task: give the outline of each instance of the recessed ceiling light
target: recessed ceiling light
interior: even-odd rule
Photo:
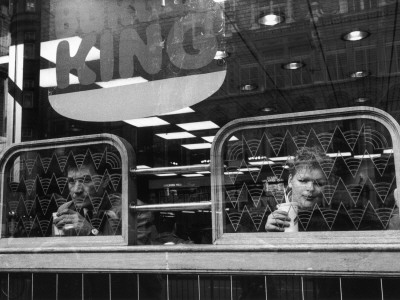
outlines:
[[[211,148],[211,143],[199,143],[195,144],[185,144],[181,146],[189,150],[207,149],[209,149]]]
[[[169,123],[157,117],[150,117],[148,118],[144,118],[128,120],[124,120],[124,122],[137,127],[147,127],[156,126],[169,125]]]
[[[201,122],[183,123],[176,125],[187,131],[205,130],[210,129],[216,129],[220,127],[211,121],[203,121]]]
[[[358,41],[364,39],[370,35],[370,33],[366,31],[359,30],[356,30],[349,32],[343,35],[342,34],[342,39],[346,41]]]
[[[262,108],[261,111],[264,112],[273,112],[274,110],[275,109],[268,107],[264,107],[266,108]]]
[[[217,60],[224,59],[230,56],[230,53],[224,50],[220,50],[216,51],[216,53],[214,59]]]
[[[282,16],[272,13],[268,13],[270,14],[265,15],[258,20],[259,24],[269,26],[274,26],[284,21],[284,19]]]
[[[370,75],[370,72],[368,71],[357,71],[350,74],[351,79],[352,78],[361,78],[366,77]]]
[[[240,89],[241,91],[245,91],[245,92],[249,91],[253,91],[257,89],[258,89],[258,85],[254,84],[245,84],[241,86]]]
[[[295,70],[303,67],[306,65],[302,62],[298,61],[293,61],[295,62],[290,62],[282,65],[282,68],[288,70]]]
[[[364,103],[370,100],[368,99],[370,98],[362,97],[358,97],[360,98],[357,98],[356,97],[355,102],[360,103]]]
[[[385,154],[393,154],[394,153],[393,149],[386,149],[382,152]]]
[[[155,134],[158,136],[164,139],[168,140],[179,139],[192,138],[197,137],[192,134],[188,132],[174,132],[172,133],[167,133]]]

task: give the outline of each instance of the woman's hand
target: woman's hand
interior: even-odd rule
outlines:
[[[284,211],[276,210],[269,215],[265,226],[265,230],[268,232],[284,232],[285,227],[289,227],[291,218],[289,216],[288,218],[288,213]]]

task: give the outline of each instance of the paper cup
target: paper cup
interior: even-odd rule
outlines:
[[[53,233],[52,231],[53,236],[62,236],[64,235],[64,231],[60,229],[57,228],[54,224],[53,222],[53,227],[52,229]],[[53,216],[53,221],[57,216],[57,212],[55,212],[51,215]]]
[[[289,227],[285,227],[284,230],[286,232],[298,232],[298,203],[296,202],[290,202],[288,203],[282,203],[278,205],[277,206],[277,210],[283,211],[287,212],[291,220],[290,221],[290,225]]]

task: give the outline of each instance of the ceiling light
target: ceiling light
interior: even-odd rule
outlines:
[[[216,53],[214,59],[217,60],[224,59],[230,56],[230,53],[226,52],[228,51],[223,50],[220,50],[216,51]]]
[[[194,173],[192,174],[182,174],[183,177],[202,177],[205,176],[199,173]]]
[[[161,114],[164,115],[169,115],[180,114],[191,113],[195,111],[189,107],[185,107],[187,108],[184,108],[177,110],[167,113]]]
[[[212,143],[215,137],[216,136],[206,136],[204,137],[201,138],[205,140],[208,142]],[[228,140],[231,141],[238,141],[238,138],[234,136],[233,136]]]
[[[262,108],[261,111],[264,112],[273,112],[274,110],[275,109],[268,107],[264,107],[266,108]]]
[[[382,152],[385,154],[393,154],[393,152],[394,154],[393,149],[386,149]]]
[[[154,174],[157,176],[162,177],[175,176],[178,174],[174,173],[161,173],[159,174]]]
[[[124,120],[124,122],[137,127],[147,127],[156,126],[169,125],[169,123],[157,117],[150,117],[148,118],[144,118],[128,120]]]
[[[172,132],[174,133],[169,133],[155,134],[158,136],[164,139],[168,140],[179,139],[192,138],[197,137],[187,132]]]
[[[105,82],[96,82],[96,84],[104,88],[108,88],[120,86],[135,84],[146,82],[148,82],[149,81],[140,76],[136,77],[135,77],[123,79],[116,79]]]
[[[176,125],[187,131],[205,130],[210,129],[216,129],[220,127],[211,121],[203,121],[201,122],[183,123]]]
[[[351,156],[351,153],[349,152],[340,152],[338,153],[326,153],[326,155],[332,158],[335,157],[346,157]]]
[[[282,68],[288,70],[295,70],[303,67],[306,65],[302,62],[298,61],[292,61],[294,62],[290,62],[282,65]]]
[[[368,71],[357,71],[355,72],[350,74],[350,77],[353,78],[361,78],[366,77],[370,75],[370,72]]]
[[[276,164],[272,161],[250,161],[249,164],[252,165],[269,165]]]
[[[364,103],[370,100],[369,99],[369,98],[364,97],[360,97],[354,100],[356,101],[354,102],[359,103]]]
[[[137,170],[142,169],[149,169],[150,167],[146,165],[137,165],[136,168]]]
[[[370,33],[366,31],[356,30],[347,33],[343,35],[342,34],[342,39],[346,41],[358,41],[364,39],[370,35]]]
[[[184,147],[189,150],[207,149],[209,149],[211,148],[211,143],[199,143],[195,144],[185,144],[181,146]]]
[[[254,84],[245,84],[241,86],[240,89],[242,91],[246,92],[250,91],[254,91],[254,90],[258,89],[258,85]]]
[[[284,19],[283,17],[279,15],[274,13],[273,8],[273,1],[270,1],[270,6],[269,4],[270,10],[270,11],[268,14],[261,17],[258,19],[259,24],[269,26],[274,26],[284,21]]]
[[[260,169],[255,167],[253,168],[239,168],[238,171],[243,172],[259,171],[260,171]]]
[[[366,154],[362,155],[354,155],[354,158],[357,159],[364,159],[371,158],[369,159],[381,157],[381,154]]]
[[[269,159],[272,161],[286,161],[290,159],[290,160],[294,159],[294,156],[285,156],[283,157],[270,157]]]
[[[238,175],[243,174],[243,172],[237,171],[232,171],[230,172],[224,172],[225,175]]]
[[[277,15],[273,13],[270,13],[262,17],[258,20],[259,24],[269,26],[274,26],[278,24],[283,22],[284,20],[285,19],[281,16]]]

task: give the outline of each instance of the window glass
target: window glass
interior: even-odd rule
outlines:
[[[135,149],[138,165],[144,168],[202,166],[202,170],[152,175],[138,176],[138,194],[141,204],[163,205],[205,202],[211,200],[210,179],[210,147],[217,132],[230,121],[241,118],[366,105],[381,109],[399,120],[400,110],[398,99],[398,35],[394,26],[397,14],[395,1],[320,1],[292,0],[260,1],[241,0],[229,1],[204,0],[182,1],[47,0],[1,1],[0,31],[0,145],[40,139],[59,138],[101,133],[111,133],[126,139]],[[334,192],[347,195],[343,201],[324,193],[325,209],[317,213],[324,214],[325,230],[337,230],[333,218],[341,202],[340,217],[345,207],[347,213],[362,214],[348,220],[355,230],[365,230],[364,221],[373,209],[378,216],[372,220],[386,230],[391,226],[384,214],[397,213],[397,207],[389,207],[393,200],[394,185],[382,189],[375,184],[388,183],[387,176],[393,172],[393,161],[383,170],[376,158],[363,157],[360,171],[367,162],[368,177],[358,172],[355,177],[346,162],[336,168],[343,179]],[[227,184],[225,221],[226,231],[264,231],[266,222],[280,200],[274,189],[286,189],[289,176],[288,169],[276,174],[275,165],[271,170],[251,171],[235,175],[231,169],[225,177]],[[171,240],[188,243],[211,243],[211,209],[183,209],[177,212],[166,209],[158,212],[140,212],[151,217],[156,230],[154,237],[161,236],[161,243],[172,242],[164,239],[166,233]],[[367,30],[363,39],[352,41],[344,38],[354,27]],[[335,130],[316,125],[313,129],[317,135]],[[234,134],[230,143],[245,143],[241,134]],[[299,228],[312,228],[302,216]],[[249,196],[253,188],[262,191],[260,196]],[[281,150],[291,157],[290,152],[302,146]],[[364,186],[358,197],[354,185]],[[355,148],[350,155],[366,155]],[[377,127],[376,131],[386,136],[385,130]],[[273,14],[277,23],[268,23]],[[268,157],[269,153],[248,157]],[[367,188],[374,198],[367,197]],[[337,181],[326,185],[336,187]],[[355,126],[352,130],[365,130]]]
[[[237,131],[233,133],[239,140],[226,143],[224,155],[225,225],[224,232],[307,231],[379,230],[399,229],[399,213],[393,196],[396,185],[392,142],[388,131],[380,124],[374,121],[360,119],[356,121],[328,122],[309,125],[297,125]]]
[[[3,198],[6,207],[3,212],[3,228],[2,237],[27,237],[113,235],[121,235],[121,208],[122,204],[121,191],[122,182],[121,177],[121,156],[112,146],[100,145],[87,147],[69,147],[52,149],[40,151],[27,151],[14,155],[7,163]]]

